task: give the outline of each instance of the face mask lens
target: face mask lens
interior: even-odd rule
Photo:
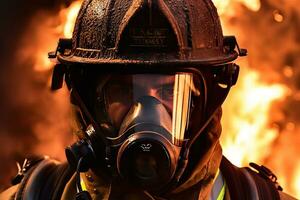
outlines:
[[[200,95],[200,88],[194,84],[196,76],[191,73],[177,73],[172,75],[166,74],[141,74],[119,75],[112,75],[100,91],[104,91],[104,96],[107,113],[113,125],[117,130],[124,129],[135,121],[138,121],[144,123],[150,123],[161,126],[169,132],[173,144],[179,145],[185,138],[185,132],[188,127],[190,111],[192,103],[194,97],[198,98]],[[118,136],[124,133],[120,130]]]

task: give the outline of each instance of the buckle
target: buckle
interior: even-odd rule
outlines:
[[[235,50],[235,48],[237,48],[239,56],[242,57],[247,56],[248,52],[247,49],[241,48],[240,48],[235,36],[224,36],[223,43],[224,41],[224,46],[229,48],[227,50],[231,52]]]
[[[72,39],[70,38],[60,38],[58,42],[58,44],[56,50],[48,53],[48,57],[49,59],[53,59],[56,58],[58,53],[64,54],[66,50],[71,50],[72,48]]]
[[[282,191],[283,189],[279,184],[277,181],[278,180],[276,175],[268,168],[263,165],[259,165],[255,163],[250,163],[249,166],[256,170],[261,177],[267,180],[269,180],[274,184],[277,189],[278,190]]]

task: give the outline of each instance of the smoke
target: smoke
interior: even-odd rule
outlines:
[[[0,58],[1,62],[0,75],[0,89],[1,95],[0,104],[1,108],[0,123],[0,133],[1,143],[0,148],[1,170],[0,190],[8,187],[10,178],[17,173],[17,169],[15,161],[23,162],[25,156],[36,154],[39,155],[47,155],[64,161],[64,147],[71,143],[73,139],[69,125],[69,112],[68,97],[66,87],[61,91],[54,93],[49,90],[51,72],[52,74],[51,65],[47,59],[47,52],[56,48],[57,40],[62,35],[61,20],[58,16],[59,10],[69,5],[67,1],[42,1],[32,0],[30,1],[5,1],[1,9],[1,41]]]

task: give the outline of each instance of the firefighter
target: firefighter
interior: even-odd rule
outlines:
[[[72,39],[60,39],[57,51],[49,54],[50,58],[57,59],[57,64],[54,69],[52,83],[52,90],[60,89],[64,80],[70,91],[70,96],[75,122],[75,132],[79,141],[66,149],[68,164],[61,164],[47,157],[36,157],[28,159],[13,181],[14,186],[2,194],[1,199],[68,199],[154,200],[208,199],[212,200],[231,199],[294,199],[281,191],[274,174],[264,166],[252,165],[256,172],[248,168],[236,168],[223,156],[219,140],[221,132],[221,106],[231,88],[237,80],[240,67],[233,62],[239,57],[247,54],[246,49],[240,49],[234,36],[223,36],[218,14],[211,0],[85,0],[78,15]]]

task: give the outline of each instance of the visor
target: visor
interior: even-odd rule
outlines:
[[[116,135],[106,137],[115,138],[121,137],[128,129],[136,124],[145,124],[163,127],[166,133],[165,136],[171,140],[173,144],[180,145],[183,140],[187,139],[187,132],[190,116],[193,109],[201,96],[200,77],[192,73],[183,72],[179,72],[174,74],[120,74],[108,75],[101,78],[96,88],[97,93],[96,98],[104,102],[106,113],[117,133]],[[102,115],[103,110],[103,103],[94,109],[96,116]]]

